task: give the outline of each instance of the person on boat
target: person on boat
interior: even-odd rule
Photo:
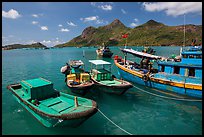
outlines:
[[[146,58],[143,63],[145,63],[143,65],[145,69],[148,69],[148,66],[150,62],[150,59],[148,58]]]
[[[143,56],[140,62],[140,68],[143,68],[143,62],[145,58]]]
[[[135,61],[133,65],[134,68],[138,68],[139,66]]]

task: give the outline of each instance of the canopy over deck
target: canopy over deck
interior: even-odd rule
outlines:
[[[111,65],[111,63],[103,60],[89,60],[89,62],[95,65]]]
[[[163,57],[154,55],[142,52],[136,51],[132,49],[121,49],[122,52],[129,53],[138,57],[144,57],[152,59],[160,59],[165,57]]]
[[[71,66],[80,66],[85,64],[80,60],[69,60],[70,67]]]

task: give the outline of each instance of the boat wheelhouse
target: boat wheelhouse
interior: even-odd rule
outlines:
[[[104,92],[111,93],[119,94],[120,95],[126,92],[129,88],[133,87],[132,84],[124,80],[120,80],[115,77],[111,72],[111,63],[103,60],[89,60],[89,61],[91,64],[91,78],[94,82],[94,87],[98,90],[100,90]]]

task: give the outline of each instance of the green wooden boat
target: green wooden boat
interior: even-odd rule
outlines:
[[[111,74],[111,63],[103,60],[89,60],[89,61],[91,64],[91,78],[94,82],[94,86],[96,90],[97,89],[104,92],[119,94],[120,95],[125,93],[128,89],[133,87],[132,84],[124,80],[117,79],[114,75]],[[108,68],[109,66],[109,70]]]
[[[72,127],[76,127],[80,125],[86,120],[97,112],[97,104],[95,101],[88,99],[71,95],[61,92],[60,92],[53,88],[53,83],[45,79],[41,78],[35,78],[37,79],[26,80],[22,80],[20,83],[8,85],[7,87],[13,94],[13,95],[22,106],[29,112],[41,123],[45,126],[47,127],[66,126]]]

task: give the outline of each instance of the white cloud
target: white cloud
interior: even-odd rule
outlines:
[[[38,18],[38,15],[36,14],[32,14],[33,17]]]
[[[66,42],[62,41],[61,41],[57,39],[58,40],[44,40],[39,43],[41,43],[49,47],[53,46],[64,43]]]
[[[51,41],[49,40],[45,41],[47,40],[44,40],[40,43],[47,44],[51,43]]]
[[[41,26],[41,30],[48,30],[48,27],[46,26]]]
[[[139,25],[139,21],[136,17],[134,20],[135,21],[131,23],[130,26],[131,27],[135,27]]]
[[[110,10],[112,10],[112,6],[110,5],[100,5],[102,6],[97,6],[100,8],[107,11]]]
[[[202,14],[202,2],[163,2],[149,3],[145,2],[142,4],[144,7],[144,9],[150,12],[160,11],[164,11],[167,15],[176,17],[177,16],[189,13],[197,13]]]
[[[91,4],[92,6],[96,6],[96,2],[91,2]]]
[[[99,17],[97,16],[89,16],[91,17],[81,18],[79,19],[82,20],[84,22],[95,22],[97,24],[108,24],[108,21],[104,21],[103,19],[99,19]]]
[[[32,14],[33,17],[38,18],[39,16],[43,16],[42,12],[41,14]]]
[[[94,7],[96,7],[106,11],[111,10],[112,10],[113,6],[112,8],[113,2],[105,2],[107,3],[103,2],[91,2],[91,5]]]
[[[24,43],[27,44],[31,44],[36,43],[38,42],[34,40],[30,40],[30,41]]]
[[[96,24],[108,24],[108,21],[101,20],[97,19],[99,20],[96,20]]]
[[[71,22],[67,22],[68,25],[73,26],[77,26],[77,25],[70,21]]]
[[[54,45],[58,45],[59,44],[66,43],[63,41],[55,40],[57,41],[53,41],[52,44]]]
[[[135,27],[139,25],[136,23],[131,23],[130,26],[133,27]]]
[[[71,30],[63,28],[62,28],[58,31],[65,32],[69,32]]]
[[[127,14],[127,12],[123,9],[121,9],[121,10],[123,14]]]
[[[8,12],[2,11],[2,17],[13,19],[17,19],[18,18],[22,16],[18,13],[19,12],[13,9],[10,9]]]
[[[135,22],[139,22],[139,21],[136,17],[134,20]]]
[[[85,22],[90,21],[95,21],[100,17],[96,16],[89,16],[91,17],[81,18],[79,19],[83,21]]]
[[[32,21],[33,26],[34,25],[39,23],[36,21]]]
[[[62,24],[57,25],[60,27],[62,27]]]

